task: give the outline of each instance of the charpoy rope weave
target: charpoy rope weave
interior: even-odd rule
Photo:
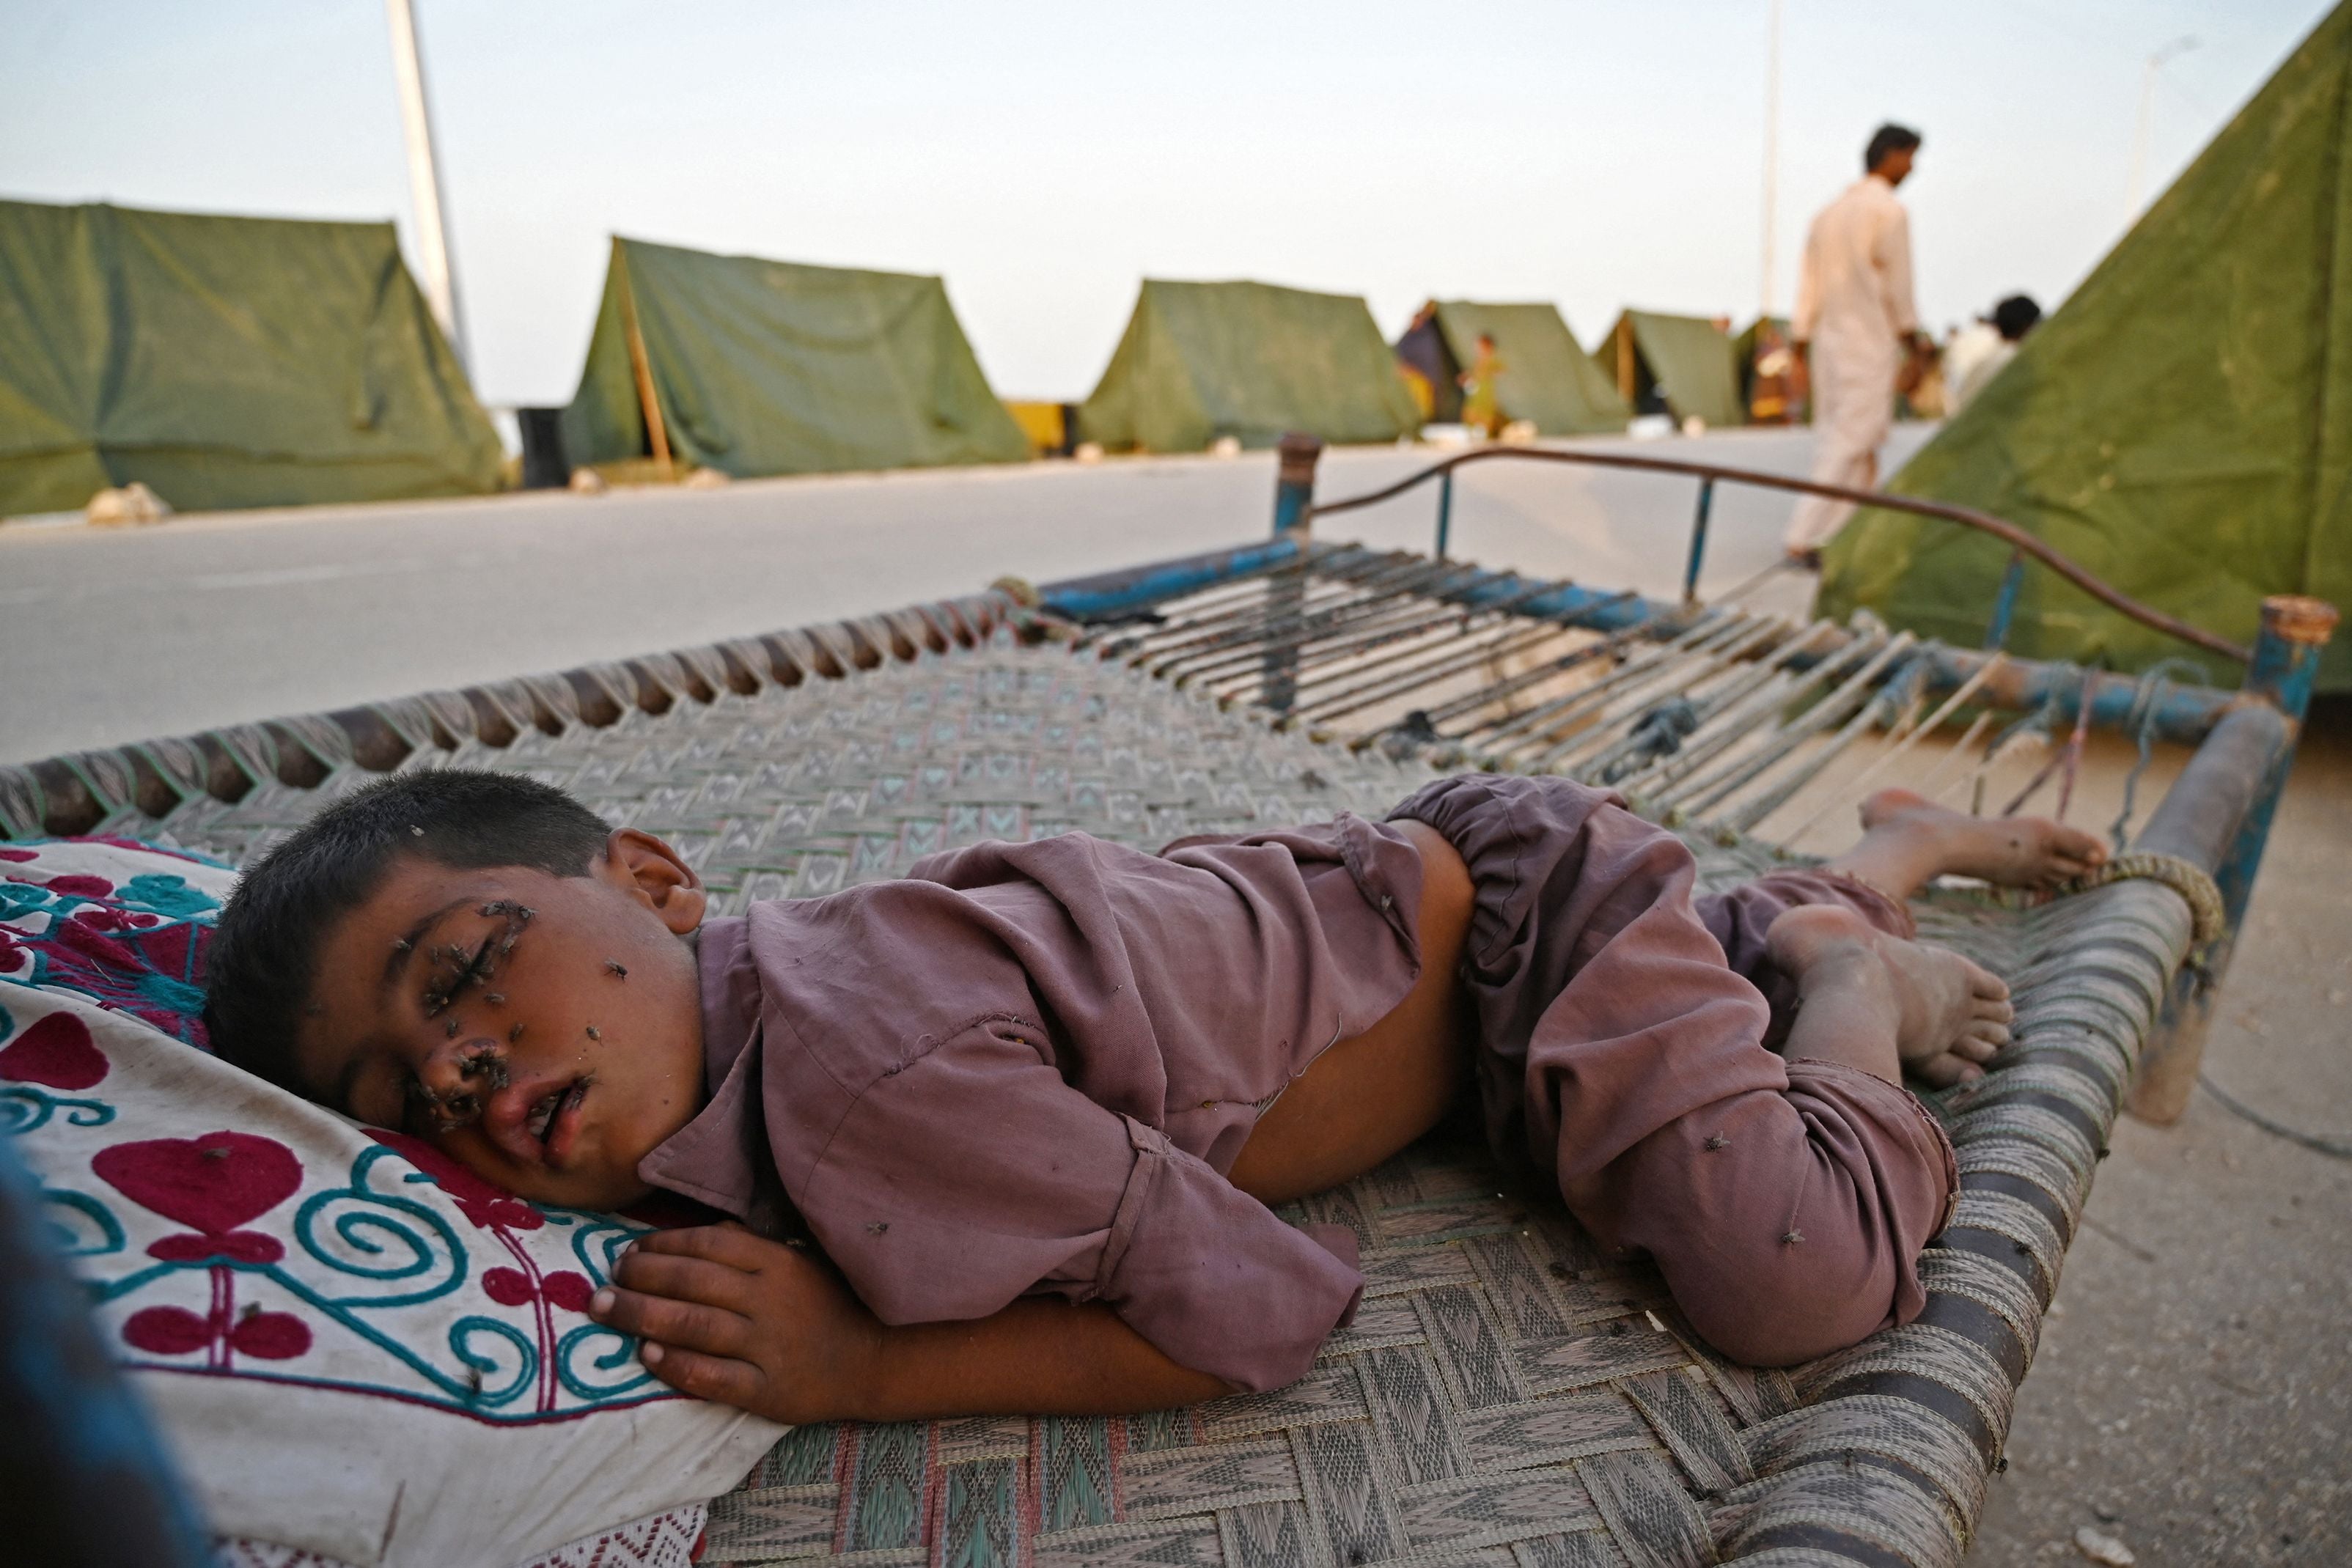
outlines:
[[[1762,1372],[1725,1363],[1683,1324],[1654,1268],[1602,1253],[1549,1193],[1523,1189],[1475,1142],[1433,1136],[1368,1176],[1286,1211],[1354,1230],[1369,1285],[1360,1312],[1294,1387],[1137,1417],[953,1421],[797,1428],[711,1511],[706,1565],[844,1559],[864,1563],[1486,1564],[1957,1563],[1966,1550],[2062,1263],[2143,1037],[2190,941],[2197,884],[2122,858],[2079,894],[2024,908],[1963,893],[1932,893],[1915,904],[1924,938],[1963,951],[2010,978],[2017,1009],[2013,1040],[1980,1083],[1932,1097],[1957,1148],[1962,1186],[1951,1224],[1920,1261],[1928,1301],[1919,1320],[1803,1368]],[[1285,735],[1211,682],[1188,692],[1101,649],[919,636],[918,617],[773,635],[711,658],[624,662],[603,672],[501,684],[494,700],[381,705],[419,745],[397,765],[509,768],[570,789],[612,821],[664,833],[701,873],[722,910],[895,874],[936,848],[1080,829],[1135,843],[1385,808],[1429,776],[1428,763]],[[1563,702],[1628,723],[1686,674],[1722,735],[1764,694],[1716,653],[1738,639],[1782,643],[1790,629],[1758,620],[1697,632],[1663,664],[1612,656],[1585,696],[1547,697],[1492,725],[1591,757],[1625,731],[1549,737]],[[229,753],[257,781],[234,802],[191,793],[159,819],[115,811],[108,827],[247,861],[370,772],[343,762],[312,788],[283,781],[249,746]],[[1713,818],[1687,833],[1710,889],[1776,864],[1771,848]],[[1811,733],[1841,744],[1862,696],[1841,665],[1816,684],[1828,711]],[[1725,751],[1723,799],[1745,783]]]

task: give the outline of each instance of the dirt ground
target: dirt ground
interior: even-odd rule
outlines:
[[[2177,1125],[2160,1128],[2124,1119],[2100,1171],[2032,1371],[2020,1394],[2003,1475],[1995,1478],[1972,1563],[1985,1568],[2082,1560],[2074,1539],[2084,1525],[2124,1542],[2143,1566],[2352,1563],[2352,1164],[2287,1142],[2240,1118],[2201,1088]],[[2290,1126],[2352,1145],[2352,700],[2334,700],[2314,715],[2273,836],[2204,1060],[2207,1078],[2236,1100]]]

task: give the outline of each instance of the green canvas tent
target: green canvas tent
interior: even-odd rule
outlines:
[[[1195,451],[1227,434],[1250,446],[1271,446],[1286,432],[1306,432],[1335,444],[1388,442],[1418,429],[1418,412],[1364,300],[1250,282],[1194,283],[1145,280],[1128,328],[1097,386],[1079,412],[1083,437],[1111,450]]]
[[[1543,436],[1623,431],[1632,412],[1609,378],[1580,347],[1557,308],[1549,303],[1486,304],[1457,300],[1436,302],[1436,319],[1448,350],[1458,367],[1474,363],[1478,336],[1491,334],[1505,369],[1497,380],[1498,401],[1505,419],[1531,421]]]
[[[79,508],[100,488],[142,481],[180,510],[489,492],[499,484],[502,447],[401,259],[391,224],[294,221],[0,201],[0,515]]]
[[[806,266],[690,250],[614,236],[604,293],[578,391],[562,419],[566,458],[575,465],[641,458],[654,450],[640,390],[648,382],[674,457],[738,476],[1018,461],[1030,455],[1026,438],[988,386],[939,277]]]
[[[1728,334],[1707,319],[1627,309],[1591,356],[1625,401],[1638,412],[1668,412],[1678,421],[1696,415],[1712,428],[1745,423],[1734,346]]]
[[[2003,370],[1900,473],[1895,490],[1972,506],[2016,522],[2135,598],[2221,635],[2251,643],[2264,594],[2295,591],[2352,604],[2352,6],[2327,17]],[[1996,540],[1933,519],[1865,511],[1829,548],[1821,602],[1833,615],[1867,604],[1895,623],[1969,646],[1980,641],[2009,551]],[[2183,647],[2105,609],[2032,564],[2008,644],[2014,652],[2141,669]],[[2321,664],[2322,690],[2352,690],[2352,641],[2337,640]]]

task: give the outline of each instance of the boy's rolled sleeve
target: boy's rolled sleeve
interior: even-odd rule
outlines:
[[[1254,1392],[1282,1386],[1303,1377],[1327,1335],[1351,1320],[1363,1289],[1353,1233],[1339,1225],[1295,1228],[1152,1128],[1123,1117],[1135,1159],[1096,1278],[1096,1291],[1134,1329],[1178,1364],[1222,1377],[1240,1389]]]
[[[1349,1234],[1317,1235],[1291,1227],[1150,1125],[1097,1104],[1062,1080],[1023,1019],[998,1015],[976,1020],[918,1059],[883,1073],[855,1096],[814,1166],[785,1180],[811,1228],[860,1297],[886,1323],[970,1320],[992,1314],[1025,1293],[1058,1293],[1074,1301],[1101,1301],[1174,1362],[1251,1391],[1280,1386],[1304,1375],[1324,1338],[1350,1316],[1361,1289]]]

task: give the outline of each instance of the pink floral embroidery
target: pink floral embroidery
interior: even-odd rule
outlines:
[[[107,1059],[95,1044],[86,1023],[68,1011],[48,1013],[34,1021],[23,1034],[0,1050],[0,1079],[38,1084],[69,1092],[89,1089],[103,1080],[110,1070]]]
[[[249,1305],[241,1316],[235,1312],[235,1263],[268,1265],[283,1258],[284,1246],[276,1237],[242,1228],[292,1196],[301,1185],[300,1162],[281,1142],[255,1135],[220,1130],[192,1139],[163,1139],[111,1145],[91,1158],[94,1172],[133,1201],[192,1229],[158,1239],[146,1250],[166,1263],[207,1264],[213,1287],[209,1312],[201,1316],[177,1306],[152,1306],[131,1315],[123,1327],[124,1339],[137,1349],[164,1354],[207,1354],[207,1364],[217,1370],[228,1370],[233,1352],[276,1361],[303,1354],[312,1343],[309,1328],[289,1313],[262,1312]]]
[[[114,884],[105,878],[85,873],[64,873],[50,878],[42,883],[54,894],[90,898],[106,898],[114,892]],[[16,882],[31,880],[13,878]]]

